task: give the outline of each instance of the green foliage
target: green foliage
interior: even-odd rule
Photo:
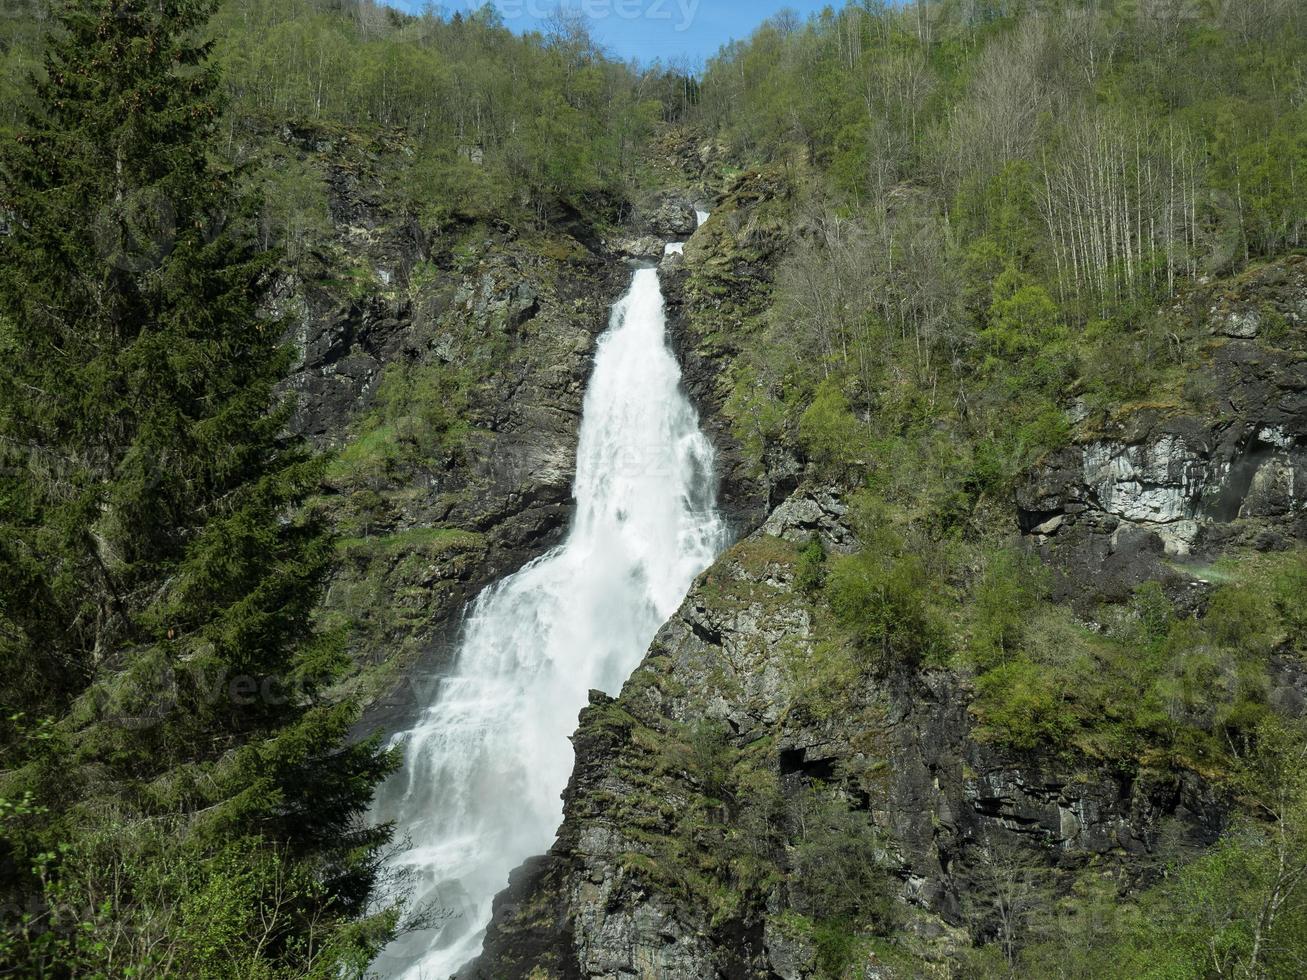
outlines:
[[[0,155],[0,205],[14,221],[0,245],[0,368],[0,658],[0,701],[19,715],[0,729],[1,897],[21,919],[0,947],[0,969],[23,976],[335,976],[366,963],[395,925],[393,912],[369,913],[378,857],[390,834],[364,821],[373,788],[395,763],[375,742],[350,740],[357,709],[321,697],[345,663],[340,638],[310,625],[335,551],[321,520],[301,507],[322,478],[323,463],[284,433],[289,409],[273,395],[292,358],[278,342],[283,326],[262,315],[273,257],[258,248],[257,201],[240,195],[237,175],[215,164],[221,83],[199,37],[212,6],[204,0],[97,0],[61,8],[29,119]]]
[[[305,160],[276,152],[265,160],[257,176],[256,182],[264,203],[260,230],[265,248],[270,248],[275,244],[282,249],[287,260],[297,263],[304,261],[310,242],[321,242],[329,238],[332,228],[324,179]]]
[[[1045,352],[1066,335],[1060,324],[1058,308],[1042,285],[1032,282],[1010,265],[994,282],[992,288],[992,301],[988,314],[987,326],[980,332],[980,338],[992,356],[1012,360]]]
[[[975,174],[963,179],[955,197],[953,208],[968,240],[967,272],[969,282],[976,283],[986,302],[992,302],[999,294],[997,281],[1006,272],[1010,278],[1019,270],[1040,273],[1046,272],[1047,256],[1041,255],[1037,246],[1046,231],[1036,190],[1039,174],[1029,161],[1012,161],[998,174],[988,177]],[[1026,282],[1019,280],[1012,285],[1025,286]]]
[[[977,706],[984,723],[986,735],[1019,750],[1031,750],[1044,746],[1061,747],[1075,731],[1077,721],[1067,676],[1049,670],[1046,666],[1021,658],[999,665],[980,676],[977,685]]]
[[[882,866],[882,844],[867,812],[851,808],[841,794],[823,786],[808,787],[796,802],[798,833],[792,848],[794,908],[807,917],[845,924],[846,930],[886,932],[892,923],[891,898],[888,876]]]
[[[780,442],[786,428],[786,408],[759,376],[757,371],[748,367],[737,367],[733,372],[731,388],[724,410],[732,421],[732,429],[748,455],[760,468],[768,446]]]
[[[823,594],[841,628],[846,631],[872,671],[883,672],[940,661],[948,645],[933,602],[937,584],[919,555],[910,552],[888,523],[874,516],[861,552],[830,560]]]
[[[850,975],[850,971],[875,948],[877,937],[860,930],[848,920],[813,919],[789,909],[782,914],[769,916],[771,926],[815,951],[815,976],[821,980],[839,980]]]
[[[795,571],[795,587],[805,594],[811,596],[818,594],[821,590],[825,580],[826,568],[826,552],[820,539],[814,536],[801,552]]]
[[[835,382],[828,380],[819,386],[809,406],[800,418],[799,427],[800,442],[819,467],[840,470],[863,461],[865,440],[865,429],[850,410],[848,400]]]
[[[1036,560],[1026,554],[1004,550],[993,555],[974,589],[971,607],[973,624],[969,655],[978,666],[989,667],[1004,664],[1021,648],[1027,636],[1031,610],[1047,597],[1046,573]]]
[[[458,452],[467,429],[466,408],[473,379],[468,372],[437,361],[389,365],[375,395],[375,407],[356,424],[353,437],[333,461],[329,474],[332,480],[359,485],[417,465],[448,464]]]
[[[9,17],[6,22],[4,43],[0,43],[0,137],[11,138],[16,134],[24,119],[31,100],[29,79],[40,72],[43,32],[39,23],[19,17]]]
[[[509,217],[538,221],[567,207],[606,216],[636,168],[637,152],[672,102],[685,102],[681,77],[655,66],[642,73],[606,57],[576,23],[547,36],[514,33],[488,5],[479,13],[446,15],[433,6],[418,17],[366,1],[343,8],[330,0],[234,0],[223,4],[215,23],[217,56],[225,66],[234,110],[241,118],[326,127],[399,129],[413,137],[415,153],[394,189],[399,205],[428,227],[440,229],[460,221]]]
[[[1102,412],[1138,398],[1178,404],[1200,351],[1195,327],[1158,307],[1201,275],[1303,243],[1302,100],[1279,77],[1300,78],[1306,33],[1301,4],[1262,4],[1246,19],[1210,4],[1168,24],[1165,42],[1130,4],[1105,2],[1089,9],[1008,5],[1000,15],[963,4],[938,4],[926,19],[914,8],[852,4],[802,22],[780,15],[709,62],[698,115],[745,159],[786,167],[802,188],[792,222],[799,228],[776,275],[767,330],[744,320],[722,346],[738,350],[728,406],[745,449],[760,465],[775,444],[798,443],[826,477],[857,482],[866,468],[886,500],[940,537],[978,535],[974,516],[1005,497],[1024,468],[1069,439],[1071,396]],[[740,221],[732,243],[742,253],[758,236],[761,205]]]
[[[1271,598],[1275,612],[1285,633],[1285,640],[1298,654],[1307,653],[1307,562],[1289,561],[1275,578]]]
[[[994,561],[976,584],[968,608],[972,621],[969,661],[979,672],[975,706],[983,736],[1023,749],[1072,747],[1101,757],[1186,765],[1205,770],[1230,767],[1233,753],[1245,752],[1268,717],[1270,654],[1293,635],[1303,557],[1298,554],[1243,563],[1234,579],[1216,591],[1202,619],[1179,619],[1159,584],[1142,585],[1131,604],[1105,634],[1092,632],[1045,599],[1040,583],[1010,557]]]

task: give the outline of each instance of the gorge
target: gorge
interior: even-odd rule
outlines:
[[[1299,0],[864,0],[767,18],[757,2],[704,0],[704,27],[735,38],[702,63],[644,61],[580,15],[521,21],[503,3],[424,5],[414,0],[20,0],[0,14],[0,976],[223,980],[1288,980],[1307,963],[1307,12]],[[633,21],[639,51],[652,51],[653,24]]]
[[[514,866],[549,847],[562,816],[559,796],[572,767],[569,737],[590,690],[618,690],[657,630],[679,604],[694,577],[710,564],[726,543],[726,527],[716,513],[712,448],[698,428],[697,414],[679,388],[680,371],[665,343],[663,298],[656,268],[640,268],[612,313],[611,327],[599,340],[580,428],[573,525],[563,545],[483,593],[469,612],[454,668],[420,725],[395,740],[404,747],[405,766],[380,795],[375,815],[394,822],[414,846],[399,856],[417,900],[442,910],[439,928],[410,933],[382,954],[377,967],[392,977],[447,976],[478,953],[494,895],[504,887]]]

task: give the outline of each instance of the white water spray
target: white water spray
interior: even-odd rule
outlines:
[[[378,820],[394,820],[415,845],[396,860],[414,878],[414,899],[454,914],[435,929],[407,935],[387,949],[375,965],[382,974],[407,980],[444,980],[480,951],[494,895],[506,886],[511,869],[550,846],[562,817],[560,797],[574,763],[569,737],[592,688],[615,693],[640,660],[659,627],[676,611],[695,577],[726,545],[727,532],[715,509],[712,447],[699,429],[697,415],[679,388],[680,369],[666,346],[663,301],[656,269],[641,269],[613,311],[610,328],[599,340],[581,425],[575,489],[577,512],[565,544],[482,593],[470,614],[454,674],[446,679],[421,724],[405,735],[404,769],[386,788],[377,807]]]

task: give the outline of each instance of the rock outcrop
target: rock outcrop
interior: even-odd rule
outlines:
[[[807,917],[818,882],[804,863],[808,847],[874,847],[839,866],[889,868],[897,945],[921,969],[943,969],[973,938],[975,902],[997,878],[1033,861],[1050,876],[1050,896],[1088,875],[1125,893],[1153,881],[1167,847],[1207,847],[1224,830],[1230,801],[1194,767],[1108,763],[1075,747],[1014,750],[978,732],[973,677],[964,669],[841,670],[804,564],[816,541],[826,555],[854,552],[861,546],[838,489],[804,483],[802,463],[780,449],[759,474],[749,470],[724,418],[723,366],[733,357],[730,341],[766,303],[771,268],[786,236],[768,235],[753,203],[783,192],[761,174],[739,178],[716,215],[666,267],[672,334],[691,389],[722,452],[727,504],[750,534],[701,577],[617,699],[595,691],[574,738],[576,765],[565,795],[565,819],[553,849],[519,869],[497,901],[483,955],[460,972],[460,980],[672,978],[809,978],[819,975],[820,940]],[[1277,549],[1307,540],[1303,484],[1307,433],[1307,269],[1299,258],[1251,273],[1229,294],[1196,296],[1194,313],[1209,330],[1202,368],[1173,403],[1126,406],[1105,419],[1073,407],[1077,440],[1031,469],[1007,514],[1008,529],[1055,570],[1054,599],[1086,612],[1128,598],[1142,581],[1161,580],[1178,609],[1199,610],[1212,590],[1203,576],[1209,563],[1234,548]],[[1272,703],[1300,712],[1306,689],[1300,664],[1272,663]],[[874,953],[864,975],[880,976]]]
[[[737,531],[750,532],[798,485],[802,464],[783,448],[770,446],[761,472],[750,462],[724,409],[729,390],[726,373],[738,353],[734,338],[745,336],[770,303],[775,265],[792,238],[788,222],[790,187],[782,175],[769,171],[749,171],[732,178],[713,204],[710,220],[687,241],[684,257],[665,264],[662,270],[663,289],[667,300],[668,336],[681,364],[687,392],[700,411],[705,429],[717,449],[721,480],[720,503]]]
[[[1144,580],[1184,578],[1175,569],[1204,562],[1237,544],[1269,551],[1307,537],[1307,355],[1301,343],[1307,316],[1301,305],[1307,294],[1307,261],[1294,257],[1252,272],[1218,301],[1199,293],[1194,310],[1213,337],[1205,351],[1204,364],[1189,381],[1189,403],[1129,407],[1105,423],[1082,422],[1078,440],[1031,471],[1017,493],[1020,525],[1059,574],[1059,594],[1086,602],[1119,601]],[[1264,319],[1279,326],[1260,339],[1246,324]]]
[[[835,552],[857,547],[838,494],[827,488],[803,488],[701,578],[677,615],[660,631],[645,662],[615,701],[596,692],[575,736],[577,764],[565,796],[566,820],[554,849],[520,869],[499,899],[484,955],[459,975],[462,980],[557,977],[612,978],[811,977],[815,952],[787,923],[803,899],[789,876],[803,832],[805,790],[832,783],[885,850],[906,916],[903,928],[924,957],[942,957],[967,939],[959,926],[971,879],[986,872],[984,856],[1003,844],[1038,851],[1068,873],[1093,862],[1128,881],[1155,849],[1166,825],[1197,845],[1212,842],[1221,831],[1224,808],[1198,776],[1169,779],[1107,771],[1050,757],[1014,756],[973,737],[967,680],[944,670],[899,674],[836,691],[809,687],[804,666],[822,655],[820,626],[795,577],[801,546],[815,537]],[[721,727],[724,751],[749,760],[760,781],[745,789],[709,787],[695,756],[695,731],[704,721]],[[744,881],[717,861],[739,849],[754,849],[778,873]]]
[[[461,430],[456,448],[396,468],[352,477],[340,487],[346,499],[376,493],[381,499],[373,535],[421,537],[429,527],[477,535],[483,546],[475,561],[422,563],[422,578],[382,592],[388,596],[421,594],[429,598],[421,629],[412,630],[412,619],[399,624],[402,638],[375,632],[363,642],[387,653],[387,675],[403,682],[401,688],[382,682],[385,697],[368,721],[388,728],[400,724],[428,702],[420,681],[440,672],[449,647],[442,630],[483,586],[512,571],[556,542],[571,514],[577,431],[595,340],[608,324],[609,308],[629,280],[629,268],[612,257],[595,255],[565,236],[543,247],[504,235],[478,242],[472,255],[451,268],[427,267],[426,278],[392,308],[401,325],[383,362],[418,366],[415,377],[447,376],[458,379],[464,404],[459,408]],[[442,441],[421,436],[428,421],[418,409],[405,416],[402,407],[397,426],[414,428],[423,444]],[[331,365],[318,365],[317,376],[331,376]],[[378,606],[360,607],[365,617],[375,617]],[[396,657],[398,639],[407,652]]]

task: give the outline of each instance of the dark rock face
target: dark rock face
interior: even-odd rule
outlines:
[[[336,307],[329,296],[303,303],[294,332],[294,341],[303,354],[290,383],[297,396],[292,425],[297,432],[321,443],[339,439],[346,424],[365,404],[380,375],[383,365],[398,355],[410,311],[392,310],[376,299]]]
[[[630,267],[584,226],[556,227],[525,236],[504,222],[426,232],[383,191],[406,161],[404,136],[358,136],[303,127],[279,135],[324,177],[331,233],[311,242],[295,273],[277,285],[274,306],[300,359],[283,388],[293,405],[291,428],[323,449],[355,451],[360,421],[378,408],[378,395],[390,373],[409,371],[424,384],[443,375],[458,379],[461,400],[455,411],[465,428],[456,449],[443,449],[428,417],[407,403],[437,400],[425,391],[393,393],[366,453],[381,461],[330,479],[321,506],[350,540],[322,611],[328,622],[349,622],[361,675],[350,682],[351,691],[372,705],[363,729],[400,730],[426,705],[457,639],[460,613],[484,586],[523,565],[555,543],[571,514],[577,431],[596,338],[607,327],[611,305],[630,282]],[[391,464],[407,440],[436,448]]]
[[[720,193],[708,222],[687,241],[684,258],[672,255],[660,268],[667,303],[668,337],[682,367],[686,391],[700,412],[704,428],[718,451],[721,505],[736,531],[749,533],[798,486],[803,464],[780,447],[772,448],[761,473],[750,464],[724,410],[728,389],[723,373],[738,352],[729,339],[745,330],[748,323],[762,314],[769,303],[775,264],[789,242],[789,230],[781,224],[762,226],[743,217],[758,201],[785,197],[788,192],[783,182],[768,173],[747,173],[739,176]]]
[[[511,240],[486,241],[475,268],[436,275],[401,312],[405,317],[381,363],[407,358],[453,365],[482,363],[493,356],[494,368],[472,389],[466,415],[470,426],[460,450],[447,460],[433,459],[402,475],[402,481],[379,483],[394,528],[401,532],[428,527],[460,529],[478,535],[483,547],[475,559],[459,567],[437,562],[422,579],[386,589],[387,596],[419,593],[426,601],[418,631],[402,626],[410,652],[399,659],[387,650],[401,683],[385,691],[366,721],[387,729],[402,727],[429,702],[431,684],[443,670],[457,633],[453,617],[485,586],[529,561],[557,542],[571,515],[577,431],[596,338],[608,325],[609,307],[629,282],[629,270],[622,262],[589,253],[572,241],[566,262],[537,256]],[[337,372],[324,368],[316,372],[321,384],[332,384]],[[374,638],[373,646],[390,646],[385,636]]]
[[[565,796],[565,823],[552,851],[519,871],[499,899],[483,956],[459,975],[463,978],[587,977],[805,977],[811,975],[813,954],[780,927],[792,899],[783,883],[744,893],[727,921],[646,869],[664,858],[659,835],[674,835],[669,814],[697,791],[685,771],[648,770],[649,746],[704,717],[723,722],[738,749],[759,746],[789,794],[816,780],[841,782],[884,836],[908,918],[906,928],[939,954],[967,941],[959,926],[966,893],[978,868],[977,846],[1001,842],[1047,855],[1056,868],[1074,870],[1093,860],[1118,869],[1126,881],[1145,867],[1167,823],[1193,843],[1211,843],[1223,827],[1224,807],[1197,775],[1165,780],[1142,773],[1115,773],[1043,756],[1012,756],[973,738],[966,681],[943,670],[861,682],[838,710],[822,716],[785,664],[810,658],[819,639],[809,604],[794,585],[796,548],[815,534],[836,552],[857,546],[838,495],[827,489],[805,487],[704,577],[654,642],[650,656],[615,702],[596,692],[574,739],[578,762]],[[638,827],[623,819],[612,801],[646,797],[651,800]]]
[[[1034,469],[1016,495],[1020,528],[1058,572],[1058,595],[1086,603],[1123,600],[1140,582],[1158,578],[1178,586],[1183,579],[1173,568],[1207,560],[1235,544],[1275,550],[1307,535],[1307,358],[1299,345],[1307,313],[1298,311],[1307,299],[1307,263],[1296,257],[1262,271],[1239,291],[1203,312],[1216,339],[1209,348],[1208,363],[1191,382],[1209,404],[1198,408],[1148,408],[1136,410],[1066,448]],[[1274,341],[1251,339],[1242,325],[1232,336],[1229,319],[1253,316],[1248,310],[1275,306],[1254,300],[1270,276],[1281,286],[1274,294],[1282,307],[1283,335]]]
[[[724,385],[721,373],[727,361],[703,346],[695,332],[693,310],[695,301],[686,294],[688,272],[683,264],[664,265],[660,274],[667,303],[668,339],[681,366],[686,393],[700,413],[702,427],[716,448],[719,480],[719,504],[731,525],[738,532],[751,530],[759,524],[770,508],[771,503],[765,482],[750,469],[738,440],[722,410],[725,399]]]
[[[521,868],[497,901],[483,955],[460,972],[461,980],[572,978],[809,978],[816,972],[817,949],[785,923],[797,899],[788,877],[799,831],[779,816],[784,845],[767,852],[779,874],[704,888],[695,876],[738,836],[762,833],[741,816],[742,799],[716,802],[675,746],[705,720],[725,733],[729,750],[752,759],[791,803],[812,785],[836,785],[851,809],[873,825],[895,879],[903,942],[924,960],[942,961],[971,940],[962,923],[998,851],[1036,856],[1062,886],[1090,866],[1126,891],[1152,882],[1164,842],[1210,846],[1224,829],[1229,805],[1198,772],[1106,765],[1071,752],[1016,752],[976,737],[970,708],[974,695],[968,676],[946,670],[904,671],[885,677],[864,676],[838,691],[808,689],[801,667],[821,652],[822,627],[798,583],[799,549],[815,536],[830,553],[854,551],[859,546],[838,491],[801,484],[801,461],[777,460],[761,474],[751,474],[724,418],[720,371],[731,356],[722,328],[766,296],[768,260],[746,254],[738,237],[710,222],[664,270],[673,343],[723,462],[724,500],[747,531],[760,511],[771,515],[701,578],[675,617],[661,629],[644,663],[615,700],[595,692],[575,734],[576,765],[565,795],[565,821],[551,851]],[[1126,599],[1143,580],[1160,579],[1181,608],[1199,609],[1208,593],[1201,566],[1231,547],[1279,548],[1307,539],[1307,402],[1307,264],[1290,259],[1197,311],[1214,337],[1191,405],[1129,409],[1032,469],[1017,494],[1011,524],[1056,572],[1056,597],[1080,608]],[[1271,701],[1294,713],[1307,701],[1301,664],[1275,663]]]

